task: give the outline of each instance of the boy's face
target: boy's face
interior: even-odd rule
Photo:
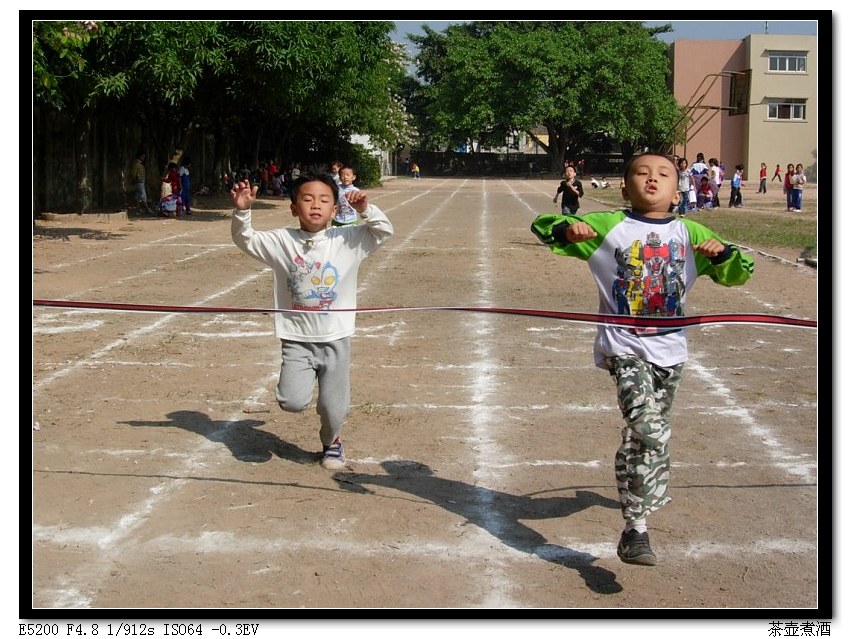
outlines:
[[[678,184],[678,174],[676,168],[670,160],[663,156],[647,155],[634,160],[622,190],[623,197],[630,202],[634,211],[641,213],[659,212],[667,215],[670,205],[676,205],[679,199]]]
[[[342,184],[346,186],[351,185],[354,181],[356,176],[351,168],[344,168],[339,173],[339,177]]]
[[[569,181],[573,180],[576,175],[576,172],[574,167],[570,166],[565,170],[565,175],[567,179],[567,181]]]
[[[295,197],[295,201],[291,205],[292,214],[299,219],[300,228],[307,232],[314,233],[326,228],[331,219],[335,215],[337,206],[333,196],[333,192],[330,186],[320,181],[311,181],[302,185]]]

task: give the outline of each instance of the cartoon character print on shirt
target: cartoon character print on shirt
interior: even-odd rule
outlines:
[[[617,275],[612,284],[612,292],[618,314],[641,316],[668,316],[683,315],[682,299],[685,289],[683,278],[685,262],[685,246],[676,239],[671,239],[667,244],[663,244],[658,233],[652,232],[647,235],[645,243],[637,239],[628,247],[615,249],[614,256],[617,263]]]
[[[642,245],[639,240],[635,240],[629,248],[615,250],[615,258],[618,265],[617,272],[618,276],[613,284],[613,291],[618,309],[618,314],[631,315],[636,315],[640,314],[642,302],[642,282],[644,263]]]
[[[288,286],[291,293],[293,309],[313,309],[326,310],[330,308],[337,296],[336,287],[339,277],[336,267],[329,263],[323,264],[318,261],[307,261],[302,255],[297,255],[290,269],[290,275],[288,279]]]

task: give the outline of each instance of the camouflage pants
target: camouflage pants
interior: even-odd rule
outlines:
[[[622,433],[622,443],[615,456],[615,472],[619,499],[624,519],[630,521],[642,518],[670,502],[667,492],[670,470],[669,441],[671,433],[670,422],[673,400],[681,378],[683,364],[667,367],[658,366],[634,356],[618,356],[605,359],[610,373],[616,382],[618,402],[626,423]]]

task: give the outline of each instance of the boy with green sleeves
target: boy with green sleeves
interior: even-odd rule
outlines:
[[[653,317],[683,316],[687,293],[699,275],[706,275],[719,285],[732,286],[744,284],[752,275],[754,264],[751,258],[704,226],[673,213],[679,199],[677,166],[668,156],[646,152],[631,159],[624,173],[623,197],[630,202],[630,210],[589,213],[583,216],[547,214],[539,216],[532,224],[532,232],[556,254],[585,259],[597,283],[601,314]],[[656,557],[650,545],[645,517],[668,503],[670,421],[674,396],[688,355],[685,329],[658,327],[633,327],[599,324],[594,350],[596,366],[608,369],[616,384],[619,407],[626,423],[615,459],[615,476],[625,525],[616,552],[626,564],[656,565]]]

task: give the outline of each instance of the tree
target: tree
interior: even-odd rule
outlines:
[[[601,131],[629,145],[657,144],[671,129],[679,111],[666,82],[668,69],[666,45],[652,37],[670,27],[650,29],[637,22],[481,22],[449,26],[443,34],[427,30],[425,36],[410,36],[420,48],[418,76],[425,81],[421,92],[430,100],[426,109],[437,124],[436,131],[448,137],[501,135],[510,130],[524,130],[549,153],[552,172],[561,172],[565,153]],[[532,129],[541,125],[547,129],[547,142],[534,135]]]
[[[33,22],[33,92],[34,102],[57,110],[70,112],[74,116],[75,138],[75,155],[77,159],[77,193],[80,213],[89,210],[91,203],[91,185],[88,161],[90,154],[89,136],[91,129],[91,102],[88,97],[92,86],[91,78],[87,74],[88,68],[86,53],[91,42],[97,36],[98,24],[93,22]]]
[[[216,140],[215,174],[218,178],[234,147],[241,163],[252,163],[288,152],[296,155],[318,145],[337,146],[354,132],[369,135],[375,143],[391,148],[411,138],[412,128],[399,92],[405,62],[401,47],[390,39],[393,22],[299,21],[216,22],[208,21],[44,22],[33,23],[34,101],[40,108],[68,113],[73,119],[78,142],[75,150],[79,213],[91,209],[90,158],[92,124],[97,118],[117,117],[142,126],[158,157],[166,158],[176,146],[184,149],[198,130],[212,132]]]

